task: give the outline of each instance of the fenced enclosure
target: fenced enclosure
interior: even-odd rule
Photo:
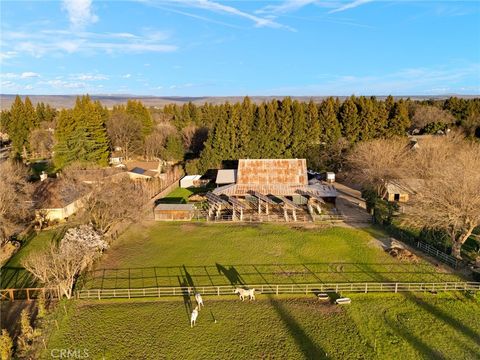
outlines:
[[[428,244],[420,241],[419,240],[416,244],[417,247],[424,252],[429,255],[434,257],[447,264],[453,267],[453,268],[457,268],[459,265],[459,260],[452,256],[447,254]]]
[[[248,288],[254,289],[261,294],[316,294],[322,292],[349,293],[362,293],[381,292],[385,293],[416,292],[475,291],[480,291],[480,282],[464,282],[414,283],[371,282],[367,283],[343,283],[299,284],[275,284],[249,285]],[[202,286],[200,287],[167,287],[145,288],[121,289],[88,289],[76,291],[75,295],[77,299],[145,298],[146,297],[164,297],[187,296],[194,295],[197,291],[203,295],[221,296],[224,295],[234,295],[235,286]]]

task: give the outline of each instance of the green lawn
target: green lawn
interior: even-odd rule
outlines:
[[[1,281],[0,288],[10,288],[35,287],[35,281],[31,275],[22,267],[22,261],[30,254],[43,249],[50,244],[50,242],[56,239],[63,234],[63,228],[55,228],[57,229],[48,230],[40,232],[31,238],[25,241],[17,253],[13,255],[1,270]]]
[[[65,348],[78,349],[87,349],[91,359],[208,359],[320,359],[324,358],[335,359],[477,359],[480,352],[480,335],[479,302],[460,294],[372,295],[352,295],[353,303],[343,307],[322,303],[312,297],[303,296],[294,298],[259,295],[257,301],[243,303],[234,298],[204,298],[206,306],[200,313],[197,327],[190,329],[189,324],[189,299],[174,301],[97,301],[93,302],[75,301],[68,315],[60,324],[60,330],[54,333],[44,354],[44,358],[49,359],[51,349]]]
[[[158,203],[186,203],[188,202],[188,198],[192,195],[200,193],[204,193],[208,191],[206,188],[202,187],[180,188],[181,187],[177,188],[161,199],[159,199]]]
[[[136,288],[166,286],[179,286],[186,283],[192,286],[251,284],[300,283],[391,281],[434,282],[459,280],[456,275],[439,271],[436,267],[422,260],[418,264],[398,261],[383,251],[376,239],[385,235],[377,230],[367,229],[330,228],[326,229],[304,229],[272,224],[248,225],[193,223],[149,223],[143,226],[137,225],[132,227],[116,241],[93,271],[86,276],[84,286],[88,288]]]

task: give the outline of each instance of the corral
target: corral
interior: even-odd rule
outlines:
[[[306,159],[239,159],[235,182],[217,188],[207,195],[209,205],[208,214],[208,219],[242,221],[313,221],[316,215],[331,214],[337,214],[335,205],[337,192],[332,185],[308,182]]]

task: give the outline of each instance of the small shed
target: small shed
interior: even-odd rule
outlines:
[[[219,185],[224,185],[236,183],[237,179],[237,170],[235,169],[221,169],[217,171],[216,184]]]
[[[155,207],[154,212],[154,217],[156,221],[188,221],[192,219],[194,215],[195,208],[193,204],[160,204]]]
[[[184,176],[180,181],[180,187],[183,188],[194,187],[199,185],[199,181],[201,177],[201,175],[187,175],[189,176]]]
[[[335,182],[335,173],[333,172],[327,172],[326,175],[326,181],[329,183],[331,183]]]

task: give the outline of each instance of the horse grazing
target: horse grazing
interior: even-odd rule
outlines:
[[[249,300],[255,300],[255,289],[250,289],[236,288],[234,291],[234,293],[239,295],[240,299],[240,300],[244,301],[246,296],[247,298],[248,296]]]
[[[200,293],[195,293],[195,299],[197,303],[199,309],[200,311],[201,307],[204,307],[204,305],[202,297]]]
[[[198,305],[192,312],[190,321],[192,329],[196,324],[196,320],[198,316]]]

